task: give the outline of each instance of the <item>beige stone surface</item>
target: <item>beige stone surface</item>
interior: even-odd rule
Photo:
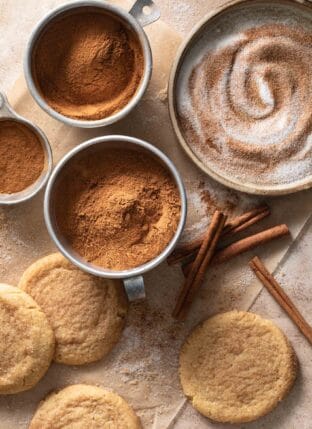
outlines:
[[[172,321],[170,314],[177,291],[182,279],[179,269],[170,269],[164,264],[146,276],[147,300],[131,306],[127,326],[120,342],[109,357],[101,362],[78,369],[53,364],[42,382],[31,392],[2,399],[0,403],[0,429],[25,429],[37,404],[51,389],[59,388],[71,383],[93,383],[112,388],[124,397],[141,417],[146,428],[155,429],[208,428],[229,429],[231,425],[216,425],[199,415],[185,400],[180,387],[177,373],[179,349],[190,329],[201,320],[218,311],[250,308],[261,288],[247,266],[251,253],[225,265],[211,270],[195,303],[191,318],[183,325]],[[211,181],[195,169],[176,144],[169,123],[165,101],[166,86],[171,60],[181,40],[174,29],[184,35],[218,1],[158,0],[164,20],[170,24],[171,30],[159,23],[147,31],[152,39],[156,71],[143,103],[127,120],[104,131],[79,131],[62,126],[41,112],[25,91],[24,82],[20,82],[11,99],[18,111],[39,123],[52,141],[56,161],[69,148],[87,138],[102,133],[126,133],[148,139],[168,153],[184,173],[184,179],[189,192],[190,218],[186,234],[195,235],[206,226],[200,219],[207,219],[207,208],[201,199],[209,190],[217,201],[236,202],[242,208],[259,201],[241,194],[232,193]],[[281,261],[278,276],[311,324],[310,279],[312,275],[312,266],[310,262],[312,227],[308,218],[311,211],[311,191],[295,195],[268,200],[274,214],[261,227],[284,221],[290,225],[293,239],[299,234],[288,255],[285,250],[292,240],[286,240],[256,252],[267,261],[271,270]],[[30,263],[54,249],[44,228],[41,209],[42,194],[33,201],[22,206],[0,211],[0,281],[16,283],[23,271]],[[292,392],[286,400],[268,416],[247,426],[253,429],[310,429],[312,418],[310,400],[312,393],[311,374],[311,347],[267,293],[264,289],[251,309],[277,323],[290,338],[299,357],[301,372]],[[0,0],[0,21],[2,38],[0,42],[0,75],[1,89],[8,91],[21,72],[21,60],[31,27],[50,9],[64,2],[59,0],[12,0],[8,1]],[[204,189],[199,187],[204,182]]]

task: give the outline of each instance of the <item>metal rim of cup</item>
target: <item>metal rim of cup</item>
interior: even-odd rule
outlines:
[[[186,193],[183,182],[179,173],[172,161],[159,149],[143,140],[137,138],[121,135],[110,135],[93,138],[84,142],[67,153],[58,163],[51,175],[46,188],[44,199],[44,216],[46,225],[50,236],[62,254],[74,264],[84,271],[100,277],[115,279],[125,279],[138,276],[156,267],[167,258],[176,245],[182,233],[186,221],[187,207]],[[179,191],[181,203],[181,210],[179,223],[176,231],[173,237],[167,246],[157,257],[146,263],[132,269],[119,271],[105,269],[77,258],[69,251],[64,247],[55,230],[52,219],[53,207],[51,203],[51,197],[54,191],[54,186],[58,176],[66,166],[71,159],[80,152],[92,146],[105,142],[112,142],[115,141],[126,142],[129,148],[134,147],[140,147],[156,156],[167,168],[171,172]]]
[[[150,80],[152,71],[152,54],[150,44],[146,35],[142,27],[136,19],[128,12],[119,7],[106,3],[95,0],[89,0],[85,1],[75,1],[61,6],[53,10],[44,17],[36,26],[32,32],[26,47],[26,52],[24,58],[24,73],[26,82],[29,90],[33,98],[43,110],[51,116],[67,125],[84,128],[93,128],[107,126],[112,124],[123,118],[136,106],[143,96],[146,90]],[[38,90],[33,78],[32,69],[32,56],[33,50],[39,36],[49,23],[56,17],[75,9],[85,8],[86,7],[100,8],[107,11],[112,14],[116,15],[128,24],[138,37],[142,48],[144,59],[144,73],[138,88],[136,92],[128,103],[118,112],[108,117],[97,120],[82,120],[76,119],[63,115],[55,110],[47,103]]]
[[[53,159],[51,146],[45,134],[37,125],[16,113],[9,103],[5,95],[0,92],[0,121],[7,120],[15,121],[24,125],[31,129],[40,139],[44,153],[46,162],[46,169],[33,184],[21,191],[16,193],[0,195],[0,206],[6,206],[13,205],[25,202],[29,200],[39,193],[46,184],[51,174],[53,166]],[[26,192],[28,188],[30,192]],[[2,196],[5,195],[5,198]]]

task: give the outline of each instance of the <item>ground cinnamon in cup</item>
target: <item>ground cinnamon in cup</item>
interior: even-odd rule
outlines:
[[[43,149],[40,141],[36,134],[27,126],[19,122],[10,119],[0,121],[0,194],[10,194],[22,191],[36,181],[42,172],[44,165],[45,158]]]
[[[115,16],[99,11],[94,12],[82,11],[56,18],[48,25],[39,38],[34,49],[32,61],[32,69],[35,81],[38,88],[48,104],[55,110],[65,116],[77,119],[88,120],[102,119],[120,111],[134,95],[140,83],[144,69],[144,63],[143,54],[140,42],[135,33],[126,27],[124,23]]]
[[[178,226],[181,206],[179,192],[174,180],[169,172],[154,158],[150,155],[132,150],[108,149],[100,153],[83,155],[83,152],[71,161],[59,183],[55,199],[55,212],[57,226],[72,248],[87,261],[104,268],[116,270],[130,269],[146,263],[160,254],[171,240]]]

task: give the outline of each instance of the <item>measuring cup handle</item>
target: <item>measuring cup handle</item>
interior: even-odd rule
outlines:
[[[143,27],[148,25],[156,21],[160,18],[160,11],[156,4],[151,0],[137,0],[133,5],[129,12],[140,24]],[[147,8],[145,13],[145,7]]]
[[[138,276],[136,277],[129,278],[123,280],[124,286],[126,290],[126,292],[128,296],[129,301],[133,301],[145,298],[145,294],[144,281],[142,276]]]
[[[11,109],[8,101],[6,96],[1,92],[0,93],[0,117],[13,117],[15,116]]]

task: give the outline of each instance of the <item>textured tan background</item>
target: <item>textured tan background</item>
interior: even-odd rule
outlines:
[[[299,378],[294,389],[284,403],[268,416],[255,423],[238,426],[242,429],[247,427],[253,429],[312,429],[312,408],[310,404],[312,393],[311,377],[312,373],[312,358],[311,347],[270,297],[264,289],[251,309],[273,320],[283,328],[293,343],[300,360],[301,370]],[[0,0],[0,26],[1,30],[0,49],[0,88],[7,92],[21,72],[21,61],[26,41],[30,30],[40,17],[44,15],[51,8],[63,3],[63,1],[49,0],[36,1],[32,0]],[[289,256],[282,263],[278,273],[278,278],[308,319],[312,323],[311,287],[312,271],[312,221],[308,220],[299,240],[293,245]],[[208,10],[212,3],[203,0],[195,1],[171,1],[157,0],[162,12],[162,19],[184,36],[191,28]],[[221,429],[231,427],[227,425],[215,425],[198,415],[188,404],[183,407],[175,424],[171,424],[171,428],[179,429],[204,428],[213,427]],[[161,422],[161,415],[155,418],[153,427],[159,429],[170,427]],[[14,413],[20,401],[15,402],[12,397],[8,413]],[[148,324],[152,327],[157,315],[153,318],[142,319],[142,324]],[[126,339],[131,347],[136,346],[126,332]],[[108,364],[108,370],[114,355]],[[301,210],[299,205],[295,210]],[[3,427],[0,420],[0,429]],[[146,395],[151,394],[146,390]]]

